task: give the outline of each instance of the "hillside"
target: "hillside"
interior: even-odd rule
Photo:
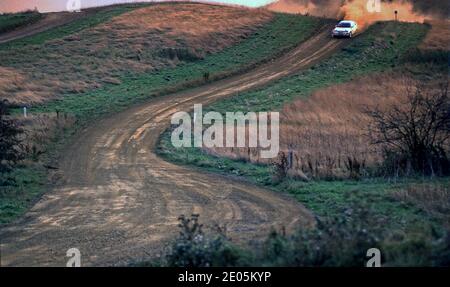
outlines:
[[[16,104],[37,104],[57,98],[63,94],[75,94],[101,87],[106,83],[120,84],[120,76],[154,71],[167,67],[172,67],[181,63],[201,59],[206,55],[220,51],[246,38],[263,24],[271,20],[272,16],[269,12],[208,5],[182,4],[178,5],[154,5],[134,10],[97,25],[58,39],[52,39],[40,45],[23,45],[16,44],[5,49],[0,46],[0,69],[3,75],[0,90],[0,97],[5,98]]]

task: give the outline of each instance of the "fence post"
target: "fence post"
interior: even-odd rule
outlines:
[[[290,148],[288,154],[288,169],[292,169],[293,167],[293,152]]]

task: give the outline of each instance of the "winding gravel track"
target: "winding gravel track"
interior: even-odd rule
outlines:
[[[88,15],[93,14],[100,9],[86,9],[88,10],[76,13],[65,12],[49,13],[43,14],[43,18],[34,23],[20,27],[11,31],[0,34],[0,44],[27,37],[67,24],[87,16]]]
[[[76,140],[67,148],[59,166],[65,177],[64,183],[49,192],[20,220],[0,230],[2,266],[65,266],[67,249],[75,247],[80,250],[82,266],[104,266],[121,264],[155,256],[177,232],[177,219],[180,214],[199,213],[204,224],[226,223],[229,236],[237,243],[264,238],[271,228],[284,226],[289,230],[297,226],[311,226],[314,220],[310,212],[289,196],[272,192],[232,178],[202,172],[168,163],[154,153],[160,135],[169,125],[171,115],[179,110],[191,110],[196,103],[206,104],[242,91],[258,87],[308,67],[330,55],[345,45],[346,41],[334,40],[329,37],[331,26],[326,25],[319,33],[280,58],[239,76],[235,76],[197,88],[153,99],[143,105],[128,110],[95,123],[78,135]]]

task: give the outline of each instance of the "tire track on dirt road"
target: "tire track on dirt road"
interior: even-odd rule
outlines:
[[[200,87],[153,99],[144,104],[95,123],[79,134],[74,142],[66,150],[59,165],[65,176],[65,182],[46,194],[23,218],[1,230],[1,262],[3,266],[33,266],[37,265],[64,266],[66,261],[66,250],[75,247],[81,250],[82,266],[98,266],[122,264],[155,256],[177,232],[177,217],[182,214],[199,213],[204,224],[226,223],[229,236],[237,243],[264,238],[271,228],[285,226],[289,231],[298,226],[310,226],[314,222],[312,214],[291,197],[263,189],[233,178],[202,172],[166,162],[154,153],[159,137],[170,124],[170,117],[174,112],[191,110],[194,104],[206,104],[237,93],[262,86],[270,82],[311,66],[343,47],[348,42],[329,38],[330,25],[325,25],[319,33],[280,58],[241,75],[235,76]]]

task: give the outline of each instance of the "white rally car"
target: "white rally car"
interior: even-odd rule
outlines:
[[[332,32],[332,37],[347,37],[351,38],[352,37],[356,34],[358,27],[357,23],[354,21],[346,20],[338,23]]]

